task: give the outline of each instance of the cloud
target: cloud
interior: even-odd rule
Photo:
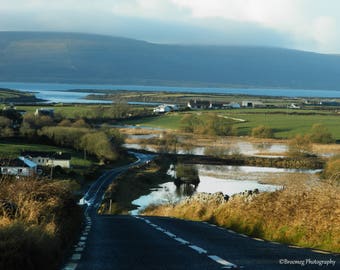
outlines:
[[[251,45],[286,46],[308,50],[316,50],[324,52],[340,52],[340,19],[337,13],[340,7],[340,2],[336,0],[211,0],[104,0],[97,1],[89,0],[60,0],[56,1],[36,0],[1,0],[0,11],[0,30],[39,30],[95,32],[104,34],[121,35],[134,38],[147,39],[158,42],[187,43],[237,44]]]
[[[260,26],[274,30],[288,36],[295,41],[295,45],[299,47],[303,47],[309,44],[309,47],[323,51],[333,51],[336,47],[339,51],[339,32],[340,22],[338,16],[334,15],[334,10],[339,10],[340,4],[336,1],[330,0],[326,3],[322,0],[314,0],[313,2],[306,0],[212,0],[208,1],[202,0],[171,0],[178,6],[190,12],[192,17],[197,18],[220,18],[233,21],[254,23]]]

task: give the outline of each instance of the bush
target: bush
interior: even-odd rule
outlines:
[[[340,157],[336,157],[328,161],[324,170],[323,175],[326,179],[330,179],[338,182],[339,184],[340,182]]]
[[[313,143],[314,143],[328,144],[336,142],[332,135],[329,131],[327,127],[326,127],[322,124],[314,124],[311,131],[310,138]]]
[[[269,127],[262,125],[254,128],[253,128],[251,133],[252,137],[259,138],[273,138],[274,136],[273,130]]]
[[[302,136],[302,135],[299,134],[289,141],[288,146],[289,147],[288,151],[288,155],[291,157],[305,157],[311,155],[312,149],[312,145],[310,139],[311,138],[307,135]]]
[[[233,122],[214,113],[210,113],[204,115],[200,117],[195,114],[187,114],[181,119],[182,129],[184,132],[202,134],[216,136],[228,136],[233,135],[236,131],[232,124]]]

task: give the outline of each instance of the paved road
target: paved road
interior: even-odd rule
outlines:
[[[186,221],[168,218],[129,216],[100,216],[96,214],[96,209],[108,184],[119,174],[129,168],[126,166],[107,173],[94,184],[86,195],[85,200],[89,203],[86,212],[87,224],[71,259],[64,269],[95,270],[118,269],[135,270],[181,269],[185,270],[196,269],[202,270],[235,268],[242,269],[266,269],[270,270],[281,269],[340,269],[340,256],[329,254],[323,254],[307,249],[302,249],[255,239],[206,223]],[[143,155],[135,165],[150,160],[150,156]],[[329,263],[328,267],[323,263]]]

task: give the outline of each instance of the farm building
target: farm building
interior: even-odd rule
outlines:
[[[24,176],[27,177],[36,175],[37,171],[37,164],[34,162],[24,157],[18,157],[20,158],[10,159],[1,159],[0,162],[0,166],[1,174],[4,175]]]
[[[37,108],[34,114],[36,116],[45,116],[54,117],[54,109],[48,108],[39,108],[38,110]]]
[[[153,109],[154,114],[155,113],[164,113],[174,111],[178,111],[179,109],[178,105],[172,104],[163,104]]]
[[[240,106],[248,108],[262,107],[264,104],[260,101],[253,101],[245,100],[247,101],[242,101],[242,105]]]
[[[59,166],[63,168],[70,168],[70,165],[71,155],[66,153],[58,152],[49,152],[29,151],[25,151],[21,153],[21,155],[30,160],[34,162],[40,166],[50,166],[55,167]]]

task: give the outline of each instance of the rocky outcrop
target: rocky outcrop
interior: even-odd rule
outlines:
[[[250,201],[256,196],[260,193],[258,189],[253,189],[255,190],[247,190],[241,193],[235,194],[231,196],[225,195],[221,192],[217,192],[212,194],[203,192],[197,193],[192,196],[188,197],[181,202],[181,203],[186,204],[197,203],[206,204],[210,203],[221,204],[225,203],[229,201],[237,200],[239,199],[245,201]]]

